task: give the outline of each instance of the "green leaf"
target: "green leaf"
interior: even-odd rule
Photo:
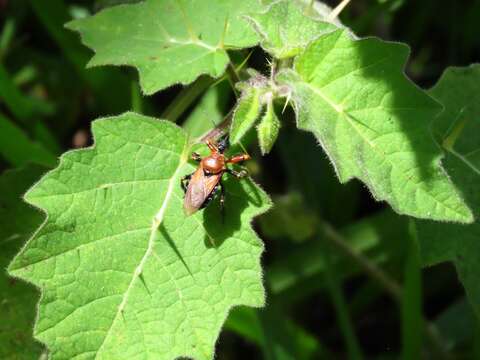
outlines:
[[[226,218],[223,224],[217,201],[193,216],[186,217],[183,210],[183,193],[180,186],[180,178],[196,169],[188,163],[190,149],[185,132],[174,124],[130,113],[119,116],[93,122],[94,148],[68,152],[61,157],[59,167],[50,172],[26,194],[27,202],[47,211],[48,219],[10,266],[11,273],[34,283],[42,289],[38,321],[35,327],[35,337],[48,345],[52,359],[71,359],[77,357],[94,357],[98,359],[130,359],[134,357],[173,359],[177,357],[190,357],[196,359],[211,359],[218,334],[230,308],[236,305],[260,306],[264,305],[264,291],[261,280],[260,255],[264,248],[249,224],[252,217],[266,210],[271,203],[265,193],[247,179],[226,178]]]
[[[270,152],[278,136],[279,131],[281,124],[278,118],[275,113],[272,102],[271,101],[267,103],[267,107],[266,111],[261,120],[257,128],[259,143],[262,154],[266,154]]]
[[[24,244],[28,238],[44,219],[42,214],[21,200],[23,193],[36,181],[44,170],[37,167],[32,167],[19,170],[7,171],[0,176],[0,191],[2,195],[0,202],[0,342],[0,358],[17,360],[24,359],[38,359],[42,352],[43,346],[33,339],[32,328],[35,317],[36,303],[39,297],[39,293],[33,286],[7,276],[5,269],[14,256]]]
[[[231,0],[215,0],[211,1],[193,0],[176,1],[172,0],[148,0],[138,4],[121,5],[106,9],[91,17],[70,22],[66,27],[80,32],[85,44],[96,52],[88,66],[109,65],[134,65],[139,71],[141,85],[146,94],[150,94],[177,83],[188,84],[202,74],[207,74],[217,78],[223,73],[229,60],[227,50],[254,46],[258,41],[257,35],[239,15],[259,10],[260,6],[256,0],[235,1]]]
[[[418,223],[418,227],[423,265],[431,265],[445,261],[452,261],[466,290],[468,297],[476,312],[480,317],[480,288],[478,280],[480,275],[480,263],[478,259],[480,252],[480,64],[465,68],[451,68],[447,69],[437,84],[430,90],[430,94],[445,105],[445,111],[435,120],[433,130],[440,142],[444,144],[446,152],[444,165],[452,180],[464,197],[467,203],[474,212],[476,222],[470,225],[442,224],[424,221]]]
[[[262,38],[261,45],[264,49],[278,59],[282,59],[295,56],[302,52],[306,45],[324,33],[338,28],[331,23],[319,21],[306,15],[307,5],[302,6],[295,1],[286,0],[273,3],[265,12],[247,15],[246,18],[250,21],[254,28]]]
[[[240,141],[241,139],[254,124],[262,110],[262,105],[260,101],[260,89],[253,87],[246,89],[239,100],[233,115],[230,133],[230,141],[234,144]]]
[[[31,141],[24,132],[7,118],[0,113],[0,155],[13,165],[16,166],[21,166],[30,162],[49,166],[53,166],[56,162],[56,157],[53,155],[40,144]]]
[[[279,73],[276,80],[290,87],[296,113],[298,127],[313,132],[333,162],[341,182],[345,182],[355,177],[365,182],[376,199],[388,201],[398,213],[411,215],[416,217],[463,222],[473,221],[471,212],[457,193],[440,165],[441,151],[431,138],[428,125],[440,108],[434,101],[405,77],[403,67],[408,55],[408,48],[403,44],[385,42],[374,38],[354,40],[342,29],[322,36],[308,46],[304,53],[296,58],[294,71],[290,70]]]

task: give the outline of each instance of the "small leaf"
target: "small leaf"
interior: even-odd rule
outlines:
[[[93,122],[94,147],[68,152],[61,157],[59,166],[45,176],[25,195],[28,202],[47,211],[48,219],[10,266],[10,272],[39,286],[42,291],[35,336],[47,345],[52,359],[72,359],[78,357],[102,359],[131,359],[135,357],[167,359],[186,357],[197,359],[213,359],[215,341],[230,308],[236,305],[262,306],[264,302],[260,257],[264,247],[250,226],[252,217],[266,210],[270,202],[266,195],[247,178],[240,181],[231,177],[226,178],[226,218],[222,224],[218,202],[214,201],[209,207],[187,218],[183,210],[183,193],[180,186],[180,178],[196,169],[187,162],[190,151],[185,132],[171,123],[128,113],[120,116]]]
[[[440,106],[404,76],[403,67],[408,55],[408,48],[403,44],[385,42],[374,38],[354,40],[342,29],[322,36],[308,46],[304,53],[296,58],[294,71],[284,71],[278,74],[277,80],[291,88],[299,128],[313,132],[333,162],[341,182],[345,182],[355,177],[366,183],[376,199],[388,201],[397,212],[423,218],[463,222],[473,221],[471,212],[457,193],[440,165],[441,151],[430,136],[429,123],[440,110]]]
[[[0,345],[0,359],[39,359],[44,347],[33,339],[32,326],[35,319],[36,302],[39,298],[39,292],[35,287],[17,279],[9,278],[6,273],[6,267],[36,228],[44,221],[44,215],[22,201],[21,196],[40,176],[44,170],[38,167],[31,167],[23,169],[7,171],[0,176],[0,191],[1,195],[0,206]]]
[[[240,141],[241,139],[254,124],[263,109],[260,100],[260,89],[253,87],[245,90],[239,100],[233,115],[230,133],[230,141],[234,144]]]
[[[229,60],[227,50],[254,46],[259,40],[254,31],[247,26],[246,21],[240,15],[258,10],[260,6],[256,0],[246,0],[239,2],[232,0],[215,0],[211,1],[193,0],[176,1],[172,0],[148,0],[137,4],[121,5],[106,9],[91,17],[70,22],[67,27],[81,33],[84,43],[95,51],[96,55],[89,61],[89,66],[108,65],[134,65],[139,71],[141,85],[146,94],[151,94],[177,83],[188,84],[202,74],[207,74],[217,78],[222,74]]]
[[[262,38],[261,45],[264,49],[278,59],[282,59],[292,57],[298,55],[305,47],[308,43],[317,38],[323,33],[332,31],[338,27],[330,23],[319,21],[306,15],[307,5],[302,6],[295,1],[287,0],[274,2],[265,12],[247,15],[246,17],[252,24],[254,28]]]
[[[456,141],[447,141],[446,153],[444,162],[446,170],[474,213],[476,222],[470,225],[442,224],[426,221],[417,222],[421,249],[421,254],[424,265],[431,265],[444,261],[452,261],[466,290],[469,299],[477,315],[480,316],[480,289],[479,285],[480,265],[478,258],[480,251],[480,64],[464,68],[451,68],[447,69],[437,84],[430,90],[430,94],[444,105],[445,109],[434,122],[433,131],[440,143],[444,143],[454,135]]]
[[[257,128],[258,135],[260,148],[263,155],[264,155],[270,152],[278,136],[279,131],[281,124],[278,118],[275,113],[272,102],[271,101],[267,103],[267,107],[266,111],[261,120]]]

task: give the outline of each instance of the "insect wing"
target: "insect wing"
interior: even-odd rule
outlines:
[[[208,176],[204,174],[203,168],[201,166],[193,175],[190,181],[185,195],[184,204],[184,209],[186,214],[190,215],[194,213],[199,210],[207,198],[213,190],[218,183],[220,179],[222,174],[217,174]]]

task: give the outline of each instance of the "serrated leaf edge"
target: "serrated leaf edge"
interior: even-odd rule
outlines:
[[[147,80],[148,76],[142,73],[137,65],[123,62],[104,62],[96,60],[97,51],[86,43],[84,34],[76,24],[85,19],[75,19],[68,22],[64,25],[67,29],[78,33],[82,44],[93,52],[94,54],[87,63],[86,68],[92,68],[100,66],[107,66],[111,65],[116,66],[124,66],[133,67],[138,74],[141,90],[144,95],[152,95],[155,93],[177,85],[189,85],[201,76],[206,75],[216,78],[220,77],[225,71],[230,60],[227,52],[228,46],[212,46],[198,39],[189,42],[181,41],[171,37],[173,43],[185,45],[196,45],[207,49],[211,51],[202,55],[202,57],[219,52],[227,58],[227,60],[219,73],[215,73],[206,71],[198,73],[198,75],[194,76],[189,80],[172,82],[167,85],[162,87],[154,86],[147,86],[148,81]],[[114,8],[122,8],[142,6],[143,2],[138,3],[114,5]],[[110,10],[112,9],[108,7],[89,17],[97,16],[96,15]],[[256,42],[251,44],[245,48],[257,46],[260,40],[259,38]],[[230,47],[233,49],[240,49],[236,47]],[[239,16],[239,18],[243,18],[243,16]],[[223,43],[223,35],[221,41]]]
[[[410,84],[420,90],[424,95],[432,100],[438,107],[437,114],[432,119],[436,118],[440,114],[443,109],[443,105],[409,79],[405,72],[406,61],[410,54],[410,47],[406,44],[399,42],[385,41],[377,37],[371,36],[363,38],[357,38],[351,34],[347,29],[336,29],[332,31],[322,34],[305,47],[304,53],[315,42],[322,37],[330,35],[335,32],[339,32],[339,38],[342,34],[346,34],[353,41],[362,41],[375,39],[387,44],[396,45],[401,45],[406,51],[401,63],[401,73]],[[475,221],[472,211],[457,192],[448,174],[443,167],[441,162],[443,155],[435,162],[436,166],[442,173],[451,185],[456,196],[466,209],[466,213],[463,214],[445,205],[427,192],[426,194],[440,204],[459,216],[458,222],[469,224]],[[373,149],[376,149],[362,134],[352,122],[348,115],[341,106],[336,104],[323,94],[305,81],[305,85],[321,97],[339,114],[345,114],[348,119],[348,122],[364,141]],[[334,167],[335,172],[341,183],[346,183],[353,177],[344,177],[340,175],[335,161],[321,141],[316,137]],[[297,101],[293,98],[297,127],[300,123],[299,118],[299,107]],[[376,191],[369,186],[367,187],[375,199],[386,201],[375,192]],[[409,215],[404,212],[394,205],[387,201],[390,206],[399,214]],[[429,132],[433,142],[442,155],[442,150],[435,140],[429,126]],[[279,72],[277,75],[289,72],[298,73],[290,68]],[[294,69],[298,61],[297,56],[294,61]],[[444,219],[435,219],[439,221],[455,221]]]
[[[166,196],[159,211],[153,219],[151,236],[150,236],[146,252],[136,269],[114,317],[111,325],[103,341],[96,353],[100,352],[118,316],[122,311],[126,303],[126,297],[134,281],[141,273],[142,265],[147,259],[149,252],[151,252],[155,231],[161,224],[168,204],[167,195],[169,200],[173,193],[174,180],[178,177],[180,169],[187,163],[188,159],[187,155],[192,145],[188,140],[188,134],[184,132],[182,128],[170,121],[146,116],[131,111],[116,116],[111,116],[98,119],[93,124],[100,122],[107,121],[123,116],[133,115],[148,119],[165,122],[180,129],[185,136],[184,150],[177,168],[171,178],[170,178]],[[23,197],[24,202],[39,211],[44,215],[44,220],[26,242],[15,256],[7,267],[7,273],[10,277],[22,280],[38,289],[40,295],[36,307],[35,321],[33,327],[33,339],[43,345],[48,352],[48,344],[37,337],[38,334],[37,329],[39,318],[39,308],[44,296],[43,288],[31,280],[16,274],[16,270],[22,270],[23,266],[12,270],[12,266],[21,255],[31,242],[49,221],[48,211],[27,200],[29,192],[35,188],[43,179],[46,176],[57,169],[62,163],[64,157],[73,152],[82,152],[94,150],[96,147],[96,138],[93,136],[93,145],[80,149],[73,149],[62,154],[56,167],[44,173],[38,181],[30,187]],[[264,252],[265,246],[252,226],[253,219],[269,210],[273,204],[270,198],[262,188],[256,183],[251,180],[254,185],[262,191],[265,195],[266,202],[264,206],[252,212],[248,225],[255,236],[258,243],[261,249],[258,259],[258,267],[260,270],[260,280],[262,284],[262,297],[257,304],[245,304],[241,303],[229,305],[224,312],[219,332],[210,347],[214,350],[222,328],[230,312],[233,308],[238,306],[263,307],[265,304],[265,299],[264,274],[261,262],[261,258]],[[184,358],[184,354],[175,358],[180,359]]]

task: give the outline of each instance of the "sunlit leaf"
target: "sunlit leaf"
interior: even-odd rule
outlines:
[[[405,77],[403,67],[408,55],[408,49],[405,45],[385,42],[374,38],[359,40],[353,40],[345,30],[338,30],[322,36],[308,46],[304,53],[296,58],[294,69],[278,73],[277,80],[290,87],[296,113],[298,127],[313,132],[331,159],[341,182],[345,182],[355,177],[365,182],[376,199],[387,201],[397,212],[423,218],[464,222],[472,222],[471,212],[456,191],[441,166],[441,151],[431,138],[429,124],[441,108],[438,104]]]
[[[259,143],[262,154],[266,154],[270,152],[278,136],[281,124],[277,116],[276,116],[272,102],[268,102],[265,114],[263,115],[257,128]]]
[[[34,335],[48,346],[52,359],[91,357],[99,359],[130,359],[136,357],[170,359],[189,357],[197,359],[211,359],[218,334],[230,308],[236,305],[263,306],[264,298],[259,257],[264,248],[250,226],[252,217],[266,210],[269,205],[268,197],[249,180],[226,179],[226,216],[223,224],[217,201],[193,216],[186,217],[183,210],[183,193],[180,186],[180,178],[195,169],[188,161],[190,148],[183,130],[168,122],[129,113],[116,117],[93,122],[95,146],[89,149],[72,151],[62,156],[59,167],[49,173],[26,194],[27,201],[47,211],[48,219],[10,266],[10,273],[35,283],[43,290]]]
[[[139,71],[141,85],[145,93],[150,94],[177,83],[188,84],[202,74],[218,77],[222,74],[229,60],[227,50],[250,47],[258,43],[258,36],[240,16],[248,12],[255,12],[262,9],[256,0],[245,0],[240,2],[232,0],[215,0],[211,1],[195,0],[149,0],[136,4],[121,5],[106,9],[91,17],[70,22],[68,28],[80,32],[84,43],[96,52],[88,66],[107,65],[134,65]]]
[[[279,1],[272,4],[266,11],[254,14],[249,14],[247,18],[262,38],[261,44],[264,49],[278,59],[282,59],[295,56],[302,52],[306,45],[317,38],[323,33],[332,31],[338,27],[330,23],[320,21],[307,15],[308,11],[308,5],[302,6],[298,2],[290,1]]]
[[[230,141],[234,144],[241,140],[241,139],[254,124],[260,115],[262,109],[262,105],[260,99],[260,89],[253,87],[246,89],[239,100],[234,112],[230,132]]]

